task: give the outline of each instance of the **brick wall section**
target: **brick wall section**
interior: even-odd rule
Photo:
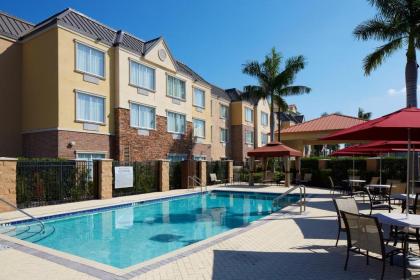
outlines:
[[[180,139],[173,139],[172,134],[167,132],[167,124],[166,117],[156,116],[156,130],[149,131],[149,135],[139,135],[137,129],[130,127],[129,109],[120,108],[115,109],[116,131],[116,158],[119,160],[124,160],[124,150],[128,148],[131,161],[137,161],[163,159],[167,158],[168,153],[178,153],[191,155],[191,152],[193,148],[192,137],[192,123],[187,121],[187,127],[186,134]]]
[[[212,146],[208,144],[194,143],[193,142],[192,155],[195,155],[200,156],[205,155],[206,157],[206,159],[211,159],[211,150]]]
[[[102,199],[107,199],[112,198],[113,179],[112,168],[112,160],[108,160],[107,159],[103,160],[99,160],[99,162],[97,166],[98,168],[98,182],[99,198]]]
[[[51,131],[28,133],[23,134],[23,153],[25,157],[57,157],[70,159],[74,159],[76,156],[76,151],[85,151],[106,152],[106,157],[110,158],[113,157],[114,143],[114,137],[108,135],[91,133],[67,131],[62,131],[54,130],[56,131]],[[75,146],[70,146],[69,143],[73,141],[75,142]]]
[[[231,150],[232,155],[232,159],[236,162],[243,162],[247,156],[247,152],[253,150],[254,146],[253,145],[249,146],[245,143],[245,132],[248,131],[252,131],[254,132],[254,128],[252,126],[240,125],[232,125],[231,128],[231,138],[229,139],[234,139],[235,143],[232,143]],[[256,141],[256,137],[255,132],[254,135],[254,142]]]
[[[167,160],[160,160],[159,163],[159,190],[162,192],[168,191],[170,190],[169,181],[169,161]]]
[[[16,159],[12,159],[0,158],[0,198],[1,198],[14,205],[16,205],[16,167],[17,161]],[[16,209],[9,206],[4,203],[0,202],[0,212],[12,211]]]

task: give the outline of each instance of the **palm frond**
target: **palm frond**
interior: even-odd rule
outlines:
[[[249,85],[248,85],[244,87],[243,92],[241,96],[244,100],[251,100],[253,99],[258,100],[263,99],[268,97],[268,95],[263,89],[261,86]]]
[[[383,61],[395,51],[401,47],[403,42],[403,38],[398,38],[390,42],[377,48],[374,52],[365,57],[363,61],[363,66],[365,73],[365,75],[368,75],[380,65],[384,62]]]
[[[378,9],[379,13],[387,18],[392,18],[396,16],[396,15],[403,16],[408,16],[407,12],[408,9],[407,0],[368,0],[372,6],[376,7]]]
[[[301,56],[290,57],[292,58],[287,59],[286,63],[285,68],[276,78],[274,82],[274,87],[278,88],[292,84],[295,78],[296,74],[300,71],[305,68],[306,62],[304,56],[300,55]]]
[[[368,20],[360,24],[354,29],[353,33],[356,38],[360,40],[376,39],[377,40],[393,40],[400,37],[404,36],[407,32],[408,28],[407,24],[399,22],[390,22],[381,17],[378,16],[373,19]]]
[[[304,86],[286,86],[288,87],[284,87],[278,90],[277,93],[282,96],[289,96],[306,94],[311,92],[311,88]]]
[[[243,73],[254,77],[257,77],[262,74],[260,64],[256,61],[251,61],[244,64],[242,70]]]
[[[274,95],[274,98],[273,98],[275,106],[280,110],[278,111],[284,112],[288,110],[288,105],[286,101],[282,97],[278,95]]]

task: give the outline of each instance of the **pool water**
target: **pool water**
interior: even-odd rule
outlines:
[[[43,239],[35,241],[37,244],[92,260],[118,268],[125,268],[164,254],[234,228],[245,226],[251,222],[259,219],[291,203],[298,201],[298,196],[292,195],[287,195],[277,208],[273,208],[272,201],[277,195],[271,194],[228,192],[217,191],[212,193],[199,194],[167,200],[142,204],[109,210],[58,218],[48,219],[44,221],[47,228],[53,226],[55,231]]]

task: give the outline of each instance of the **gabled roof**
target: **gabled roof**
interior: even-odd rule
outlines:
[[[16,40],[24,33],[33,28],[34,25],[21,19],[19,19],[6,13],[0,11],[0,35]]]
[[[290,121],[295,123],[296,124],[302,123],[304,119],[304,117],[305,116],[301,115],[291,112],[279,112],[281,122],[282,121]]]
[[[231,97],[230,96],[225,90],[214,85],[211,85],[211,94],[219,98],[226,99],[224,100],[231,101]]]
[[[176,61],[176,65],[177,71],[181,72],[191,77],[196,81],[197,81],[210,85],[207,81],[198,74],[195,72],[185,64],[177,60]]]
[[[259,100],[254,98],[244,98],[243,94],[244,93],[236,88],[232,88],[230,89],[226,89],[226,91],[230,96],[232,101],[246,101],[250,103],[255,106],[258,104]]]
[[[367,121],[354,117],[337,114],[332,114],[318,118],[289,127],[285,129],[281,130],[281,134],[288,133],[302,133],[309,132],[328,131],[332,131],[339,130],[353,126],[359,124],[366,122]]]

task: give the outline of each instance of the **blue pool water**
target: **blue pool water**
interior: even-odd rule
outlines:
[[[288,195],[277,209],[272,207],[272,200],[277,195],[269,194],[243,193],[234,192],[218,192],[194,195],[150,203],[140,204],[109,210],[99,210],[94,212],[71,216],[44,220],[47,229],[55,228],[54,232],[48,235],[44,239],[31,241],[44,246],[119,268],[125,268],[164,254],[234,228],[241,227],[272,213],[285,205],[298,200],[298,196]],[[15,236],[19,238],[25,236],[25,234]]]

